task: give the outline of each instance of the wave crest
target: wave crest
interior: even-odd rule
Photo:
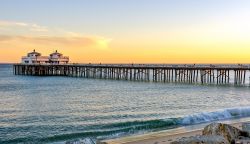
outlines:
[[[187,116],[182,118],[182,120],[180,122],[181,125],[190,125],[195,124],[208,122],[220,120],[232,119],[235,118],[246,117],[250,116],[250,107],[244,107],[240,108],[233,108],[221,110],[213,112],[206,112],[190,115]]]

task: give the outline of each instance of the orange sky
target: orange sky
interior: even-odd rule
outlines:
[[[159,41],[155,43],[144,40],[140,40],[146,43],[134,43],[130,41],[115,42],[115,40],[100,38],[95,38],[89,41],[84,38],[62,38],[57,42],[56,38],[43,38],[36,40],[33,38],[24,38],[17,39],[13,38],[11,41],[1,42],[0,46],[5,48],[4,52],[0,52],[1,62],[19,62],[21,57],[27,53],[35,49],[45,55],[57,50],[70,57],[70,62],[87,63],[135,63],[249,63],[250,57],[249,58],[250,50],[250,43],[233,41],[227,42],[202,42],[198,43],[192,42],[188,42],[183,40],[180,42],[172,42],[166,43]]]
[[[77,4],[66,5],[66,3],[56,4],[42,3],[47,6],[46,11],[50,11],[51,15],[45,15],[43,10],[36,10],[35,3],[32,8],[22,4],[4,3],[0,8],[0,13],[4,13],[3,17],[0,17],[0,62],[5,63],[20,62],[20,57],[35,49],[43,55],[47,55],[56,50],[70,57],[70,61],[76,63],[181,63],[250,63],[250,2],[244,1],[240,1],[236,2],[231,0],[222,2],[212,1],[204,1],[202,2],[195,0],[188,2],[180,0],[183,3],[157,0],[157,2],[146,1],[143,3],[127,1],[121,4],[113,1],[112,5],[105,6],[90,2],[86,5]],[[68,13],[63,8],[67,7],[73,13]],[[77,6],[82,5],[82,8]]]

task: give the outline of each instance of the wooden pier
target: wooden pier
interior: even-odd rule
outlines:
[[[153,65],[147,64],[67,64],[63,65],[29,64],[14,64],[13,69],[13,73],[16,75],[48,76],[60,76],[79,77],[88,78],[111,79],[119,80],[142,81],[162,82],[175,83],[189,83],[212,84],[227,84],[242,85],[246,85],[247,80],[249,85],[250,65],[180,65],[158,64]]]

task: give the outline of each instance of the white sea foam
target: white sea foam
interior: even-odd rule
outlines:
[[[190,115],[185,117],[181,119],[180,124],[185,125],[195,124],[207,122],[219,120],[222,120],[235,118],[246,117],[250,116],[250,107],[242,107],[238,108],[233,108],[221,110],[213,112],[206,112]]]

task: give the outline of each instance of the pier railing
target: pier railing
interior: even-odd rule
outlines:
[[[184,64],[119,64],[79,64],[75,63],[73,64],[14,64],[13,71],[15,75],[23,75],[46,76],[59,76],[80,77],[89,78],[112,79],[120,80],[143,81],[163,82],[180,83],[190,83],[213,84],[223,84],[246,85],[250,85],[250,65],[244,65],[240,64],[236,65],[217,65],[205,64],[201,65],[197,64],[192,65]]]

